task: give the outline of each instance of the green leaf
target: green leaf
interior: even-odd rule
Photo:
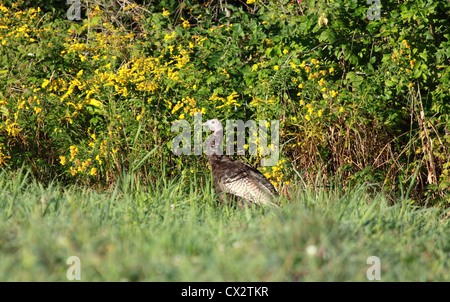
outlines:
[[[158,149],[161,147],[157,146],[155,148],[150,151],[135,165],[133,164],[135,163],[134,161],[132,165],[133,167],[131,171],[131,172],[135,172],[151,155]]]
[[[385,81],[385,85],[388,87],[390,87],[394,86],[394,82],[388,79],[386,80]]]
[[[325,41],[330,43],[334,43],[336,41],[336,37],[334,31],[330,29],[328,30],[324,30],[326,31],[322,32],[319,38],[319,41]]]

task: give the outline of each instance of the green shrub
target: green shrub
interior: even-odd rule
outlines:
[[[350,1],[250,1],[231,4],[196,1],[186,2],[163,1],[156,5],[120,5],[114,1],[90,1],[87,8],[83,2],[83,21],[71,23],[56,6],[54,11],[3,3],[0,12],[0,43],[2,68],[0,72],[0,164],[14,170],[25,162],[41,180],[54,178],[100,184],[111,183],[125,169],[148,181],[166,171],[170,175],[192,170],[204,170],[205,161],[193,161],[189,156],[175,157],[170,150],[170,142],[176,133],[171,133],[170,126],[177,119],[193,120],[193,113],[202,112],[205,118],[272,120],[280,120],[282,155],[278,166],[264,172],[278,186],[283,186],[298,174],[313,180],[320,174],[327,180],[339,175],[349,182],[372,181],[381,183],[386,190],[394,190],[417,176],[414,193],[435,192],[442,194],[449,186],[450,147],[449,92],[449,38],[447,30],[449,3],[444,1],[382,1],[379,20],[367,20],[368,5]],[[260,155],[250,159],[254,165]]]

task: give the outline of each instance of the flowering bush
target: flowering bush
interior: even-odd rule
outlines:
[[[380,182],[388,188],[395,188],[398,174],[404,182],[418,172],[418,187],[445,191],[449,186],[450,138],[449,101],[449,46],[446,19],[447,2],[411,1],[383,3],[380,20],[367,20],[367,5],[360,5],[353,1],[258,1],[244,1],[236,6],[191,1],[179,7],[168,0],[156,5],[114,5],[113,1],[91,1],[83,6],[83,20],[78,23],[64,19],[60,11],[52,13],[18,2],[12,5],[0,4],[0,43],[2,66],[0,73],[0,165],[13,169],[25,163],[42,179],[55,178],[109,184],[125,169],[150,182],[154,177],[198,170],[195,166],[204,161],[171,155],[170,143],[175,134],[170,132],[171,122],[180,119],[192,121],[195,113],[200,112],[207,118],[232,119],[279,120],[282,157],[277,166],[264,172],[278,186],[289,183],[298,170],[311,180],[319,173],[327,177],[339,174],[351,181],[368,180]],[[254,165],[260,155],[250,159]]]

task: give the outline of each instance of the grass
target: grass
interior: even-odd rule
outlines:
[[[293,200],[282,199],[280,209],[266,208],[233,209],[216,205],[210,179],[202,186],[197,187],[175,180],[160,179],[153,187],[144,188],[129,176],[124,175],[111,191],[97,191],[76,186],[64,187],[56,183],[45,187],[22,172],[13,174],[4,172],[0,175],[0,281],[66,281],[67,257],[78,256],[81,262],[81,281],[367,281],[367,257],[378,256],[381,262],[381,281],[450,281],[450,225],[449,212],[443,208],[414,207],[401,197],[392,207],[383,195],[369,195],[367,185],[345,191],[338,188],[323,190],[298,190],[293,193]]]

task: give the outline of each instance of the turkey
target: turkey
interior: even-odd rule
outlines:
[[[213,180],[216,191],[222,200],[231,199],[253,203],[257,205],[264,204],[262,205],[270,204],[274,206],[273,199],[278,197],[278,193],[269,180],[255,168],[244,162],[233,160],[222,154],[222,150],[223,128],[221,122],[217,119],[212,119],[202,125],[214,132],[205,143],[206,147],[206,152],[209,164],[212,170]]]

